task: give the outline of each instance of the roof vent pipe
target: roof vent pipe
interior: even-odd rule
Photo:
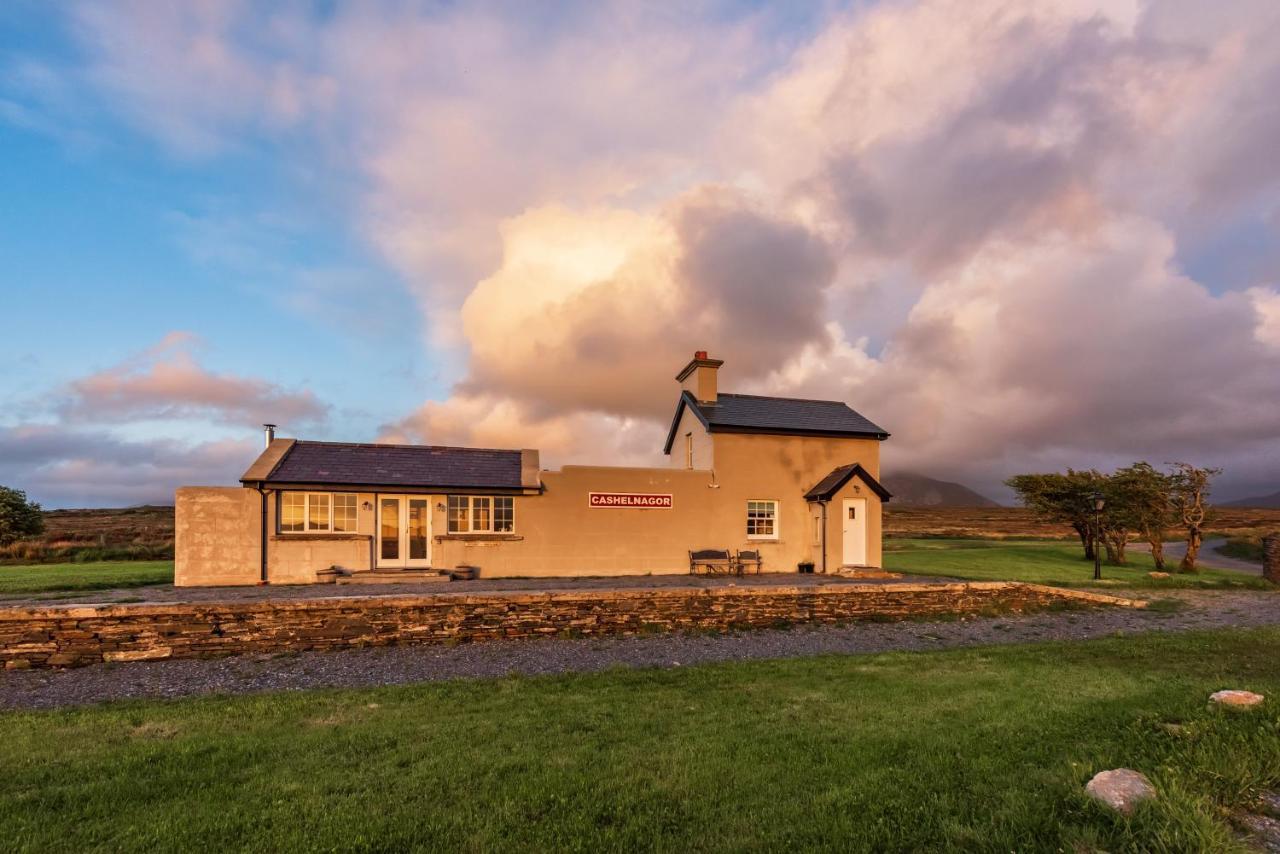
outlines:
[[[264,431],[264,447],[269,448],[275,437],[276,424],[267,423],[263,425]]]

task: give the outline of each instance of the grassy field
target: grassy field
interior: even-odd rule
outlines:
[[[169,584],[173,583],[174,565],[172,560],[130,561],[87,563],[42,564],[19,566],[0,566],[0,595],[23,594],[62,591],[79,591],[134,587],[157,584]]]
[[[858,657],[830,657],[568,676],[457,682],[356,691],[328,691],[126,704],[57,712],[0,714],[0,818],[8,850],[561,850],[1097,850],[1229,851],[1235,845],[1223,810],[1247,804],[1264,788],[1280,784],[1280,705],[1234,714],[1207,708],[1207,694],[1228,685],[1280,696],[1280,630],[1256,630],[1115,638],[1092,642]],[[1149,774],[1162,796],[1126,822],[1084,799],[1081,787],[1094,772],[1121,765]]]
[[[891,502],[884,507],[884,529],[886,538],[904,537],[1057,539],[1076,540],[1076,534],[1066,525],[1045,522],[1023,507],[926,507],[898,505]],[[1265,531],[1280,530],[1280,509],[1262,509],[1213,507],[1210,512],[1208,530],[1225,535],[1253,535]],[[1167,535],[1172,538],[1178,536],[1178,531],[1171,528]]]
[[[1085,560],[1079,544],[1040,541],[947,539],[886,539],[884,557],[885,568],[918,575],[946,576],[975,580],[1012,580],[1071,586],[1092,586],[1093,563]],[[1192,574],[1173,574],[1169,579],[1151,579],[1146,575],[1155,568],[1150,554],[1130,550],[1126,567],[1103,566],[1102,573],[1107,585],[1154,587],[1212,587],[1217,588],[1250,587],[1269,588],[1268,584],[1260,578],[1237,572],[1207,570]]]

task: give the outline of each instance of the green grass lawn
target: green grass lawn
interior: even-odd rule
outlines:
[[[174,565],[172,560],[155,561],[133,561],[45,564],[10,566],[0,566],[0,595],[9,595],[65,591],[78,591],[134,587],[157,584],[169,584],[173,583]]]
[[[1084,559],[1079,543],[1012,540],[931,539],[889,539],[885,541],[884,562],[886,569],[920,575],[948,576],[973,580],[1013,580],[1067,586],[1093,586],[1093,563]],[[1146,575],[1155,568],[1150,554],[1131,550],[1127,554],[1129,565],[1124,567],[1102,565],[1103,580],[1109,585],[1164,588],[1202,587],[1221,588],[1243,587],[1271,588],[1269,584],[1259,577],[1237,572],[1205,569],[1193,574],[1173,574],[1169,579],[1151,579]],[[1176,567],[1176,562],[1166,566],[1170,571]]]
[[[0,820],[7,850],[582,850],[994,850],[1225,851],[1235,845],[1224,814],[1280,782],[1280,629],[1111,638],[1092,642],[869,656],[839,656],[569,676],[454,682],[405,687],[129,703],[80,710],[0,713]],[[1081,787],[1094,772],[1121,765],[1149,774],[1161,798],[1125,821],[1086,801]],[[1262,710],[1232,713],[1207,708],[1206,695],[1227,686],[1271,694]]]

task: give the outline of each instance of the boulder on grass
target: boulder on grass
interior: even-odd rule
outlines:
[[[1101,772],[1095,775],[1086,786],[1086,793],[1091,797],[1109,807],[1125,815],[1130,815],[1138,803],[1155,797],[1156,791],[1146,776],[1132,769],[1120,768]]]
[[[1250,708],[1260,705],[1264,700],[1264,696],[1252,692],[1240,690],[1223,690],[1214,693],[1210,697],[1211,702],[1224,706],[1235,708]]]
[[[1164,579],[1170,577],[1170,573],[1162,571],[1148,571],[1148,576],[1153,579]]]

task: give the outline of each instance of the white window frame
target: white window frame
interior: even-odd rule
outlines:
[[[499,495],[455,495],[446,496],[446,530],[449,535],[488,534],[496,534],[500,535],[513,534],[515,530],[515,504],[513,496]],[[495,530],[498,500],[511,501],[511,526],[509,530]],[[486,529],[474,527],[476,505],[478,501],[487,501],[489,505],[488,519],[489,525]],[[465,512],[463,516],[466,525],[465,529],[456,530],[454,526],[453,511],[456,501],[465,502]]]
[[[359,501],[357,493],[289,490],[283,490],[280,495],[277,507],[277,533],[282,536],[299,535],[303,534],[344,536],[358,533],[359,525]],[[335,531],[335,500],[337,496],[350,496],[354,499],[356,510],[355,529],[348,531]],[[284,500],[286,495],[300,495],[304,496],[302,514],[303,530],[284,530]],[[327,528],[313,527],[311,519],[311,508],[313,496],[327,496],[328,505]]]
[[[685,468],[691,470],[694,466],[694,444],[692,431],[685,434],[685,458],[686,456]]]
[[[775,499],[747,499],[747,540],[774,541],[780,539],[780,501]],[[773,532],[769,534],[754,534],[750,533],[751,504],[771,504],[773,509]]]

